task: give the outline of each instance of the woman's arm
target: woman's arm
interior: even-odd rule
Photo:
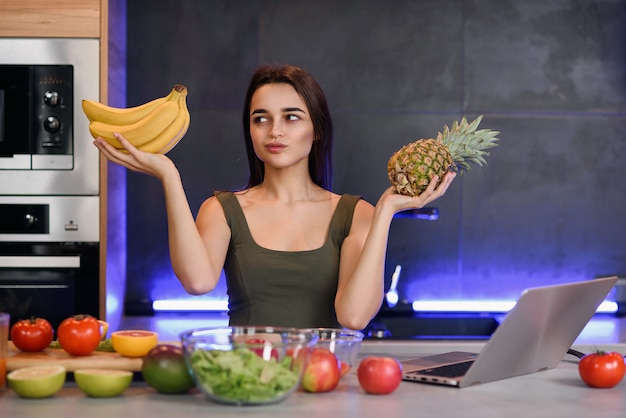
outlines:
[[[382,194],[375,207],[362,200],[356,206],[350,233],[342,245],[338,288],[335,304],[338,321],[344,327],[354,329],[364,329],[380,308],[384,293],[384,271],[389,231],[394,214],[403,210],[421,208],[444,195],[448,187],[457,173],[448,172],[439,186],[435,189],[436,181],[432,181],[427,189],[420,196],[412,197],[396,194],[391,187]]]
[[[171,262],[174,272],[187,292],[191,294],[203,294],[214,289],[220,277],[223,266],[230,233],[219,204],[209,203],[214,199],[210,198],[202,206],[198,214],[198,226],[193,217],[178,170],[172,161],[165,155],[141,152],[121,136],[117,137],[128,153],[122,153],[100,138],[95,140],[94,144],[108,160],[121,165],[133,171],[151,175],[155,177],[161,182],[164,193],[168,224],[168,238]],[[201,237],[201,230],[205,238]]]

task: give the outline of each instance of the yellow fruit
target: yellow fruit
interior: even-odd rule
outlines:
[[[482,114],[470,123],[464,116],[460,122],[454,121],[451,128],[444,126],[443,132],[439,132],[436,138],[420,139],[404,146],[393,154],[387,163],[388,177],[396,192],[403,195],[416,196],[422,193],[428,186],[433,176],[437,175],[440,183],[447,171],[452,170],[462,174],[471,168],[470,163],[482,166],[486,164],[485,156],[490,154],[485,150],[496,146],[498,132],[488,129],[476,130],[482,119]]]
[[[176,90],[175,86],[168,95],[163,97],[158,98],[138,106],[127,108],[118,108],[110,106],[91,100],[82,100],[82,106],[83,110],[89,121],[98,120],[105,123],[120,125],[130,125],[144,118],[153,111],[161,104],[171,99]]]
[[[187,131],[190,123],[190,116],[187,104],[187,88],[183,85],[177,84],[165,100],[161,100],[158,105],[152,104],[152,111],[133,123],[125,125],[121,122],[129,119],[127,113],[121,113],[122,109],[99,107],[89,115],[90,121],[89,128],[91,135],[95,138],[101,137],[114,147],[125,153],[128,153],[113,134],[118,133],[125,137],[132,145],[145,152],[165,154],[173,148],[183,137]],[[136,109],[132,114],[139,113]]]
[[[159,153],[164,154],[171,150],[183,137],[187,131],[190,123],[190,115],[187,107],[186,98],[186,89],[180,96],[178,100],[179,114],[174,122],[173,122],[156,137],[152,141],[137,147],[144,152]]]
[[[161,154],[166,154],[177,145],[184,136],[187,131],[190,124],[190,116],[188,111],[184,117],[184,122],[183,126],[177,135],[164,147],[158,152]]]
[[[7,381],[9,385],[20,397],[29,398],[44,398],[52,396],[62,388],[65,382],[66,376],[66,369],[61,366],[35,366],[17,369],[11,372],[7,375]]]
[[[140,330],[124,330],[111,333],[111,339],[112,345],[115,351],[125,357],[143,357],[153,348],[158,344],[158,334],[155,332]]]
[[[133,124],[120,126],[110,124],[95,120],[89,124],[89,128],[90,132],[94,138],[101,137],[117,148],[123,148],[115,137],[114,133],[119,133],[135,146],[140,146],[152,140],[156,137],[165,129],[174,122],[179,114],[179,107],[177,101],[166,101],[146,117]]]
[[[74,371],[74,378],[77,385],[87,396],[101,398],[119,396],[128,388],[132,381],[133,374],[129,371],[121,370],[95,369],[79,369]]]

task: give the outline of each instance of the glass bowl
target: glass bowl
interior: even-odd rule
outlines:
[[[316,346],[328,349],[336,355],[340,362],[342,377],[349,372],[353,366],[358,355],[364,334],[358,331],[338,328],[310,328],[302,331],[316,335],[318,338]]]
[[[247,327],[226,326],[194,329],[182,332],[179,336],[181,341],[187,366],[198,389],[210,399],[219,403],[239,405],[259,405],[279,402],[285,399],[299,387],[308,359],[311,347],[317,342],[317,335],[294,328],[274,327]]]

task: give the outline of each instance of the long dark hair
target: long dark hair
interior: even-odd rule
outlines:
[[[285,83],[291,85],[302,99],[310,112],[314,130],[314,139],[311,151],[309,155],[309,173],[314,183],[327,190],[331,190],[332,176],[332,161],[333,125],[326,98],[321,88],[312,75],[298,67],[290,65],[265,65],[258,68],[252,76],[247,90],[243,112],[243,121],[244,137],[250,172],[248,188],[258,185],[264,180],[265,168],[264,163],[259,159],[254,151],[250,130],[250,107],[252,96],[258,88],[264,85],[274,83]]]

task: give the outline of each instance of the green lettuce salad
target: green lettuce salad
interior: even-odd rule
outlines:
[[[221,400],[237,403],[264,403],[280,399],[285,394],[291,391],[298,382],[298,375],[290,369],[292,359],[289,355],[278,361],[273,359],[269,361],[264,360],[248,348],[242,347],[231,351],[211,350],[198,349],[192,353],[191,358],[192,369],[197,380],[206,392]]]

